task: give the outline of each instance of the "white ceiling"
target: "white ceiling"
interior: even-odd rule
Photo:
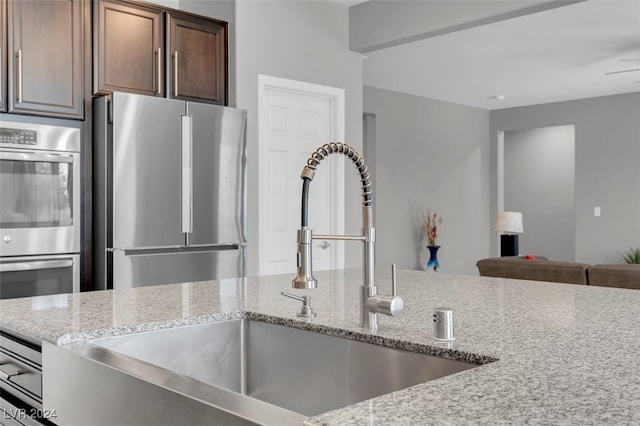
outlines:
[[[367,53],[364,63],[364,85],[422,96],[491,110],[512,107],[640,91],[640,71],[606,75],[606,72],[640,68],[640,0],[590,0],[524,16]],[[503,95],[505,100],[495,100],[497,95]],[[620,59],[633,59],[638,61],[624,61]]]

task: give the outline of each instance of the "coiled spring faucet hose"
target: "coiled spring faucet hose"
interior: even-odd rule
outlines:
[[[362,156],[354,148],[347,144],[340,142],[330,142],[323,145],[313,152],[308,160],[300,176],[303,180],[302,195],[301,222],[302,227],[308,227],[308,197],[309,185],[314,176],[318,164],[327,157],[332,154],[343,154],[352,160],[358,171],[362,187],[363,224],[363,228],[368,228],[373,227],[372,207],[373,207],[372,185],[368,168]]]

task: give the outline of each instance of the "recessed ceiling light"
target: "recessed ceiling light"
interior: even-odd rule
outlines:
[[[506,99],[506,96],[502,94],[498,94],[500,95],[496,95],[489,98],[495,100],[499,101],[502,101]]]

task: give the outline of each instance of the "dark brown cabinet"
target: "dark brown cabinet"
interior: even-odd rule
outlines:
[[[44,1],[22,0],[8,0],[6,21],[7,37],[7,79],[7,108],[9,112],[61,117],[82,118],[84,113],[83,102],[83,13],[82,0],[50,0]]]
[[[114,0],[99,0],[94,10],[94,93],[105,94],[115,91],[119,91],[227,105],[227,23],[207,18],[136,1]]]
[[[164,68],[164,19],[162,10],[142,5],[103,0],[97,3],[94,18],[94,29],[96,36],[94,40],[94,81],[96,93],[108,93],[114,91],[122,91],[154,96],[163,96]]]
[[[171,66],[168,70],[169,93],[172,98],[216,103],[223,105],[227,104],[226,94],[227,82],[227,46],[226,25],[208,20],[168,13],[168,52],[171,58]]]

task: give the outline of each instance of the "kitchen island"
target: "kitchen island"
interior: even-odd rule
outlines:
[[[375,335],[359,327],[358,295],[361,274],[359,270],[317,272],[319,287],[314,290],[301,291],[291,289],[291,275],[179,284],[20,299],[0,300],[0,327],[35,342],[47,341],[58,345],[104,337],[249,316],[323,332],[485,365],[309,418],[307,425],[525,424],[640,424],[640,291],[632,290],[411,271],[398,271],[398,291],[406,303],[401,318],[379,317],[380,325]],[[435,307],[451,307],[455,310],[456,340],[450,343],[433,340],[432,315]],[[311,295],[316,317],[310,320],[296,318],[301,303],[282,296],[281,291]],[[389,271],[378,270],[377,283],[382,294],[388,292]]]

